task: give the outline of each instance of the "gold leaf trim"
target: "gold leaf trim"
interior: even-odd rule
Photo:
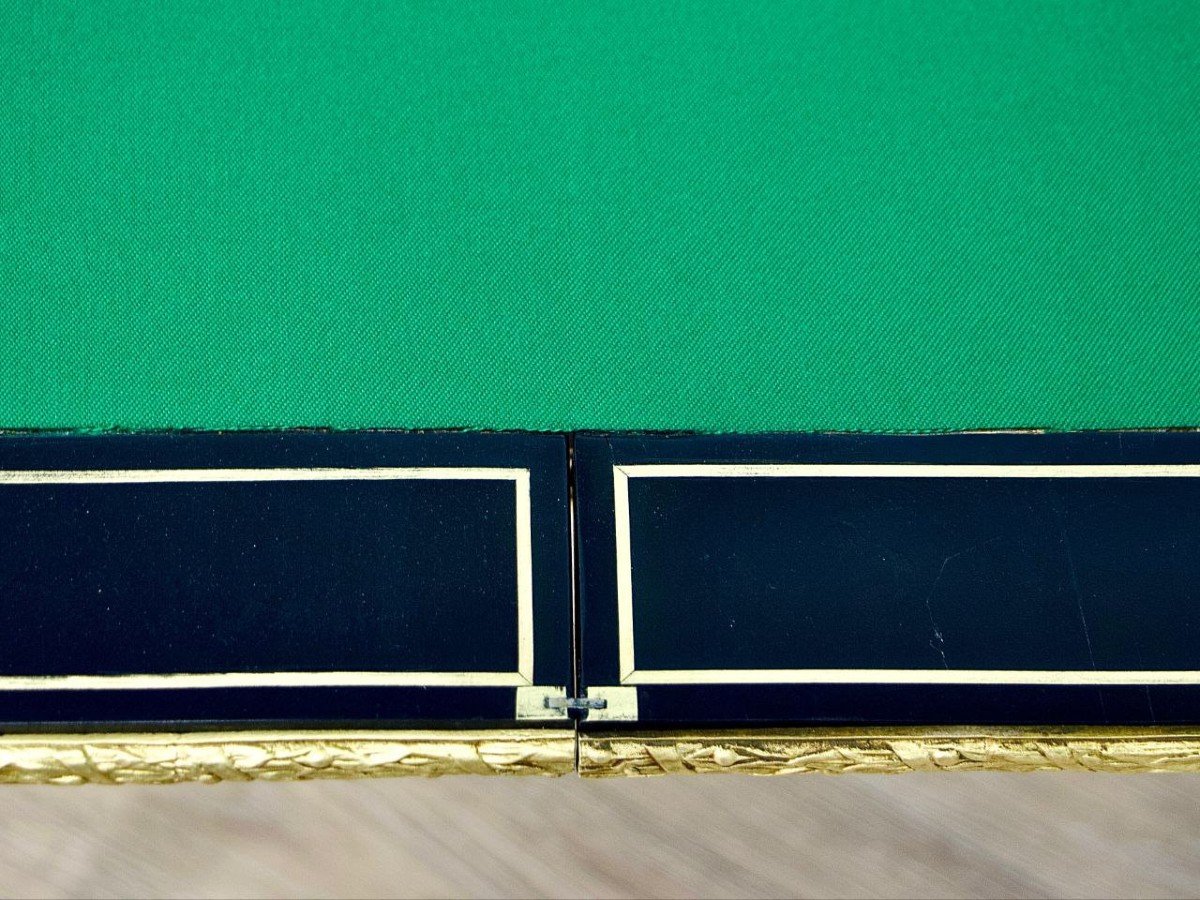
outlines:
[[[569,730],[533,730],[332,732],[328,731],[160,734],[0,735],[0,783],[39,784],[101,784],[343,779],[412,775],[487,774],[556,776],[576,771],[576,736]],[[675,734],[595,733],[578,737],[578,772],[587,777],[722,773],[767,775],[811,773],[892,773],[943,771],[1048,771],[1169,772],[1200,771],[1200,733],[1165,729],[1093,729],[945,728],[941,729],[852,729],[731,731]]]
[[[719,732],[696,734],[585,734],[580,737],[579,770],[584,777],[638,776],[677,774],[739,773],[756,775],[869,773],[884,774],[943,771],[1015,771],[1172,772],[1200,771],[1200,733],[1155,729],[901,729],[897,728]]]
[[[0,735],[0,783],[40,784],[127,783],[158,784],[189,782],[316,780],[412,775],[437,776],[453,774],[562,775],[575,770],[575,736],[566,730],[491,731],[267,732],[235,733],[28,735]]]

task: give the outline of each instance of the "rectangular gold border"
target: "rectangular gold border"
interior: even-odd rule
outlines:
[[[932,464],[685,464],[622,464],[613,466],[619,663],[620,683],[626,685],[707,684],[908,684],[1159,685],[1200,684],[1200,671],[986,670],[954,669],[732,669],[638,670],[635,660],[631,537],[628,480],[635,477],[662,478],[790,477],[1037,478],[1160,477],[1200,477],[1200,465],[1018,465]]]
[[[122,689],[130,690],[206,688],[403,686],[433,687],[442,686],[499,687],[532,685],[534,672],[534,644],[530,473],[528,469],[472,467],[402,467],[314,468],[111,469],[91,470],[0,470],[0,485],[194,483],[233,482],[425,480],[512,480],[515,488],[517,575],[518,665],[517,672],[263,672],[40,676],[0,676],[0,690],[36,691]]]

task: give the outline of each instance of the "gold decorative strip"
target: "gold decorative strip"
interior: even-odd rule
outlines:
[[[0,470],[0,486],[63,484],[73,485],[120,484],[372,481],[461,481],[484,480],[511,481],[515,487],[515,531],[517,594],[517,672],[383,672],[361,671],[321,672],[239,672],[152,674],[39,676],[0,676],[0,690],[75,690],[239,687],[398,686],[531,686],[534,679],[534,619],[530,469],[520,468],[434,466],[430,467],[267,467],[263,468]]]
[[[331,732],[327,731],[161,734],[0,735],[0,783],[34,784],[137,783],[150,784],[266,780],[302,780],[460,774],[563,775],[576,770],[576,735],[569,730]],[[583,734],[578,737],[578,772],[585,777],[637,776],[666,774],[733,773],[764,775],[811,773],[891,773],[977,770],[1140,772],[1200,771],[1200,732],[1165,729],[867,729],[773,730],[671,734]]]
[[[454,774],[563,775],[575,769],[575,735],[569,730],[528,730],[462,731],[258,732],[244,733],[24,735],[0,735],[0,783],[42,784],[222,782],[226,781],[335,779],[408,775],[435,776]]]
[[[1165,772],[1200,771],[1200,730],[1085,728],[1063,729],[1034,728],[894,729],[853,729],[773,730],[679,734],[584,734],[580,736],[579,771],[584,777],[641,776],[668,774],[740,773],[753,775],[870,773],[885,774],[944,771],[1024,771]]]
[[[635,599],[633,591],[632,556],[633,534],[630,515],[630,478],[1034,478],[1200,478],[1200,464],[1082,464],[838,463],[668,463],[664,464],[613,464],[613,478],[619,678],[620,685],[737,684],[1005,684],[1127,685],[1200,683],[1200,671],[993,670],[913,669],[682,669],[662,670],[637,668],[635,648]]]

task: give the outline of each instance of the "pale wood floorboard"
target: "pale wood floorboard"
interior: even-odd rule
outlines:
[[[7,788],[0,790],[0,894],[13,897],[338,897],[709,896],[1036,897],[1188,897],[1200,894],[1200,776],[937,775],[900,777],[690,778],[605,781],[472,778],[334,783],[102,788]]]

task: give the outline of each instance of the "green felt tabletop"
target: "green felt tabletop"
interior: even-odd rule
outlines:
[[[400,427],[917,430],[1033,426],[1066,428],[1200,425],[1200,4],[1193,0],[962,0],[464,2],[0,0],[0,427]]]

